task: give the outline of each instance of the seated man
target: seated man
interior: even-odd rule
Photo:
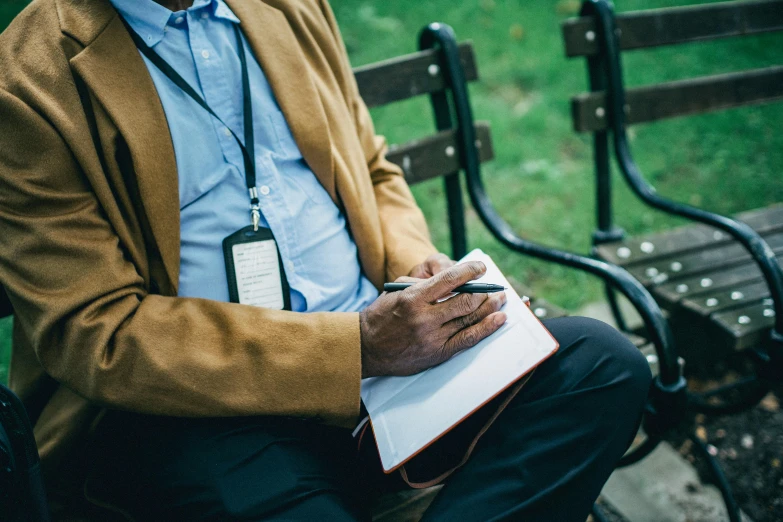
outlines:
[[[54,509],[71,510],[84,498],[138,520],[366,520],[372,488],[381,483],[373,452],[358,454],[351,432],[359,417],[361,377],[411,374],[433,366],[491,334],[504,322],[503,295],[463,295],[439,304],[428,299],[482,275],[482,263],[455,265],[431,245],[424,220],[398,168],[385,159],[385,142],[377,136],[359,94],[332,11],[324,0],[37,0],[0,36],[0,275],[16,311],[11,382],[30,410]],[[545,322],[562,347],[542,366],[481,438],[468,462],[451,477],[425,516],[425,520],[582,520],[636,431],[651,377],[643,356],[614,329],[595,321],[572,317]],[[223,254],[224,240],[271,269],[260,276],[267,293],[249,295],[241,256]],[[405,275],[424,280],[404,292],[378,294],[382,284]]]

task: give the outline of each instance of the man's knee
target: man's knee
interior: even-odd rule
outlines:
[[[580,323],[578,328],[583,329],[585,339],[582,349],[591,352],[591,356],[597,361],[600,375],[611,384],[616,384],[618,388],[622,388],[625,394],[630,394],[634,398],[644,399],[647,395],[652,378],[650,369],[646,359],[634,344],[629,341],[622,333],[604,322],[593,319],[580,317],[574,319]]]
[[[651,380],[651,373],[646,359],[636,347],[621,333],[609,325],[598,320],[582,317],[569,317],[553,331],[567,353],[570,369],[577,385],[606,387],[607,391],[613,390],[618,400],[632,406],[635,402],[640,408],[647,395]]]

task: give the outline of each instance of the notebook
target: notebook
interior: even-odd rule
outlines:
[[[402,377],[392,376],[366,378],[361,383],[361,396],[368,412],[384,471],[390,474],[474,412],[528,373],[557,350],[558,344],[522,299],[511,287],[492,259],[480,250],[474,250],[459,262],[483,261],[488,272],[476,282],[500,284],[506,287],[507,302],[502,309],[507,315],[507,322],[496,332],[475,346],[456,355],[444,363],[415,375]]]

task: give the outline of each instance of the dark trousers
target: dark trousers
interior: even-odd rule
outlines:
[[[163,418],[112,412],[99,428],[105,446],[92,448],[92,475],[87,487],[93,496],[115,503],[140,520],[367,520],[375,492],[396,487],[395,479],[383,476],[372,452],[357,453],[350,431],[297,420],[262,417],[246,418],[194,419]],[[449,478],[423,519],[473,521],[501,520],[583,522],[597,495],[637,430],[651,378],[647,363],[638,350],[614,329],[597,321],[581,318],[562,318],[544,322],[560,343],[560,350],[543,364],[482,437],[468,462]]]

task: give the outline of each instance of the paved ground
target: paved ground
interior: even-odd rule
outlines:
[[[602,501],[622,517],[612,516],[615,520],[624,519],[628,522],[722,522],[728,520],[720,493],[712,486],[702,484],[694,467],[666,442],[660,444],[651,454],[637,464],[615,471],[602,492]],[[605,302],[590,303],[575,314],[596,318],[613,325],[611,313]],[[631,317],[636,315],[629,310],[626,316]]]
[[[674,449],[666,442],[660,444],[651,454],[637,464],[615,471],[602,492],[603,501],[609,505],[629,522],[723,522],[728,520],[720,493],[716,488],[701,483],[695,469]]]

